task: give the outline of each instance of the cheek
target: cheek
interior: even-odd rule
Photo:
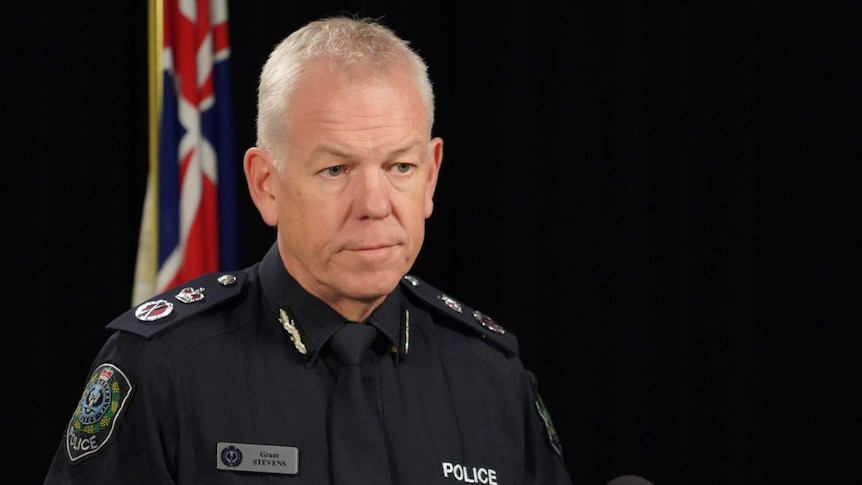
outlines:
[[[338,231],[344,219],[342,215],[344,209],[334,200],[324,200],[320,198],[303,197],[302,192],[296,192],[289,198],[280,202],[279,220],[284,228],[293,233],[288,236],[299,241],[308,240],[308,245],[325,244],[325,241],[331,240]]]
[[[303,196],[301,192],[293,192],[280,200],[279,207],[279,214],[281,223],[297,230],[304,228],[312,229],[318,225],[325,223],[325,205],[307,198]],[[302,236],[302,234],[297,234],[297,236]]]
[[[285,208],[280,215],[280,223],[278,229],[279,235],[293,256],[303,260],[308,264],[318,260],[322,254],[327,253],[327,246],[331,244],[335,238],[331,228],[331,221],[319,211],[314,213],[299,210],[294,206],[290,209]]]
[[[411,238],[420,242],[424,238],[427,208],[426,206],[418,204],[411,210],[410,216],[401,221],[404,230],[408,233]]]

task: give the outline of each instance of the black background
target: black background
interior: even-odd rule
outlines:
[[[498,2],[489,6],[439,2],[232,1],[230,3],[230,29],[238,170],[244,149],[253,144],[257,74],[273,44],[310,19],[343,11],[380,18],[411,42],[428,61],[438,100],[435,134],[445,138],[444,160],[428,237],[413,273],[494,318],[520,338],[524,363],[538,375],[541,391],[558,430],[575,484],[602,484],[619,475],[640,474],[657,484],[844,483],[860,473],[859,409],[860,291],[858,266],[860,127],[860,2]],[[129,306],[147,163],[147,2],[36,2],[6,6],[3,105],[7,151],[5,252],[12,263],[4,279],[7,327],[6,448],[21,454],[4,466],[40,483],[81,391],[94,355],[107,336],[104,325]],[[274,240],[240,184],[242,265],[257,261]]]

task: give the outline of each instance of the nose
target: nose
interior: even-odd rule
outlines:
[[[391,202],[390,198],[392,189],[389,180],[385,171],[381,169],[373,169],[371,170],[361,170],[353,180],[354,204],[354,209],[360,218],[380,219],[389,215],[391,211]]]

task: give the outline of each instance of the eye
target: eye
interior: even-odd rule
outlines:
[[[395,163],[392,167],[392,169],[398,173],[403,174],[409,173],[414,167],[414,165],[409,163]]]
[[[347,169],[341,165],[329,167],[322,171],[328,176],[332,177],[336,177],[345,173],[346,173]]]

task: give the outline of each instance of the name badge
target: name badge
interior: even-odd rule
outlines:
[[[217,446],[217,469],[224,470],[279,474],[298,474],[298,448],[286,446],[264,445],[241,443],[219,442]]]

